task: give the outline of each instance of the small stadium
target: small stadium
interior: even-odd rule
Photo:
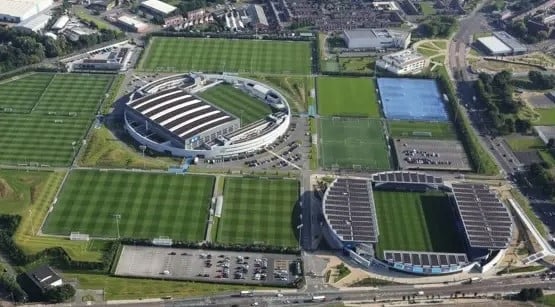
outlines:
[[[324,235],[329,244],[335,248],[343,248],[357,263],[368,267],[376,265],[412,274],[423,275],[441,275],[457,273],[474,269],[485,270],[503,256],[513,235],[513,223],[508,209],[486,185],[456,182],[444,182],[442,178],[424,173],[411,171],[389,171],[374,174],[371,179],[339,177],[335,179],[325,192],[323,200],[323,212],[326,224]]]
[[[200,157],[218,159],[240,156],[254,152],[275,141],[284,134],[289,127],[291,112],[286,98],[270,87],[257,81],[230,75],[216,75],[192,73],[171,76],[154,81],[138,89],[118,105],[122,110],[124,126],[129,135],[139,143],[156,152],[177,157]]]

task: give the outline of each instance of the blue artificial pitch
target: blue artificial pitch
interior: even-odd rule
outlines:
[[[377,78],[378,88],[384,113],[387,119],[430,121],[448,121],[449,119],[444,102],[435,80],[429,79],[389,78]]]

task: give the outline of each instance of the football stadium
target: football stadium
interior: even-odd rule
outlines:
[[[336,178],[325,192],[323,200],[323,212],[326,223],[324,234],[327,241],[332,247],[343,249],[357,262],[365,267],[378,266],[408,273],[420,275],[441,275],[457,273],[475,268],[484,272],[488,270],[502,258],[513,236],[513,222],[508,210],[487,185],[462,182],[444,182],[442,178],[419,172],[407,171],[390,171],[375,174],[370,178]]]
[[[204,74],[192,73],[175,75],[154,81],[138,89],[130,95],[124,106],[124,116],[125,128],[132,138],[154,151],[178,157],[191,157],[218,158],[231,157],[252,152],[272,143],[286,132],[289,126],[291,113],[286,99],[277,91],[260,82],[232,75]]]

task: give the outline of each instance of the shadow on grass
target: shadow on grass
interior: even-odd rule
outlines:
[[[464,245],[456,228],[456,223],[454,213],[448,196],[444,194],[434,193],[421,194],[422,209],[427,226],[433,251],[438,252],[464,252]]]

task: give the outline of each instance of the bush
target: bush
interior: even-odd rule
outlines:
[[[22,289],[15,279],[6,274],[2,274],[0,277],[0,288],[1,288],[6,292],[10,294],[14,301],[18,302],[22,302],[27,301],[27,297],[28,297],[24,290]]]
[[[59,303],[67,301],[74,297],[76,292],[75,288],[69,284],[63,284],[63,285],[47,289],[44,294],[45,300],[51,303]]]

